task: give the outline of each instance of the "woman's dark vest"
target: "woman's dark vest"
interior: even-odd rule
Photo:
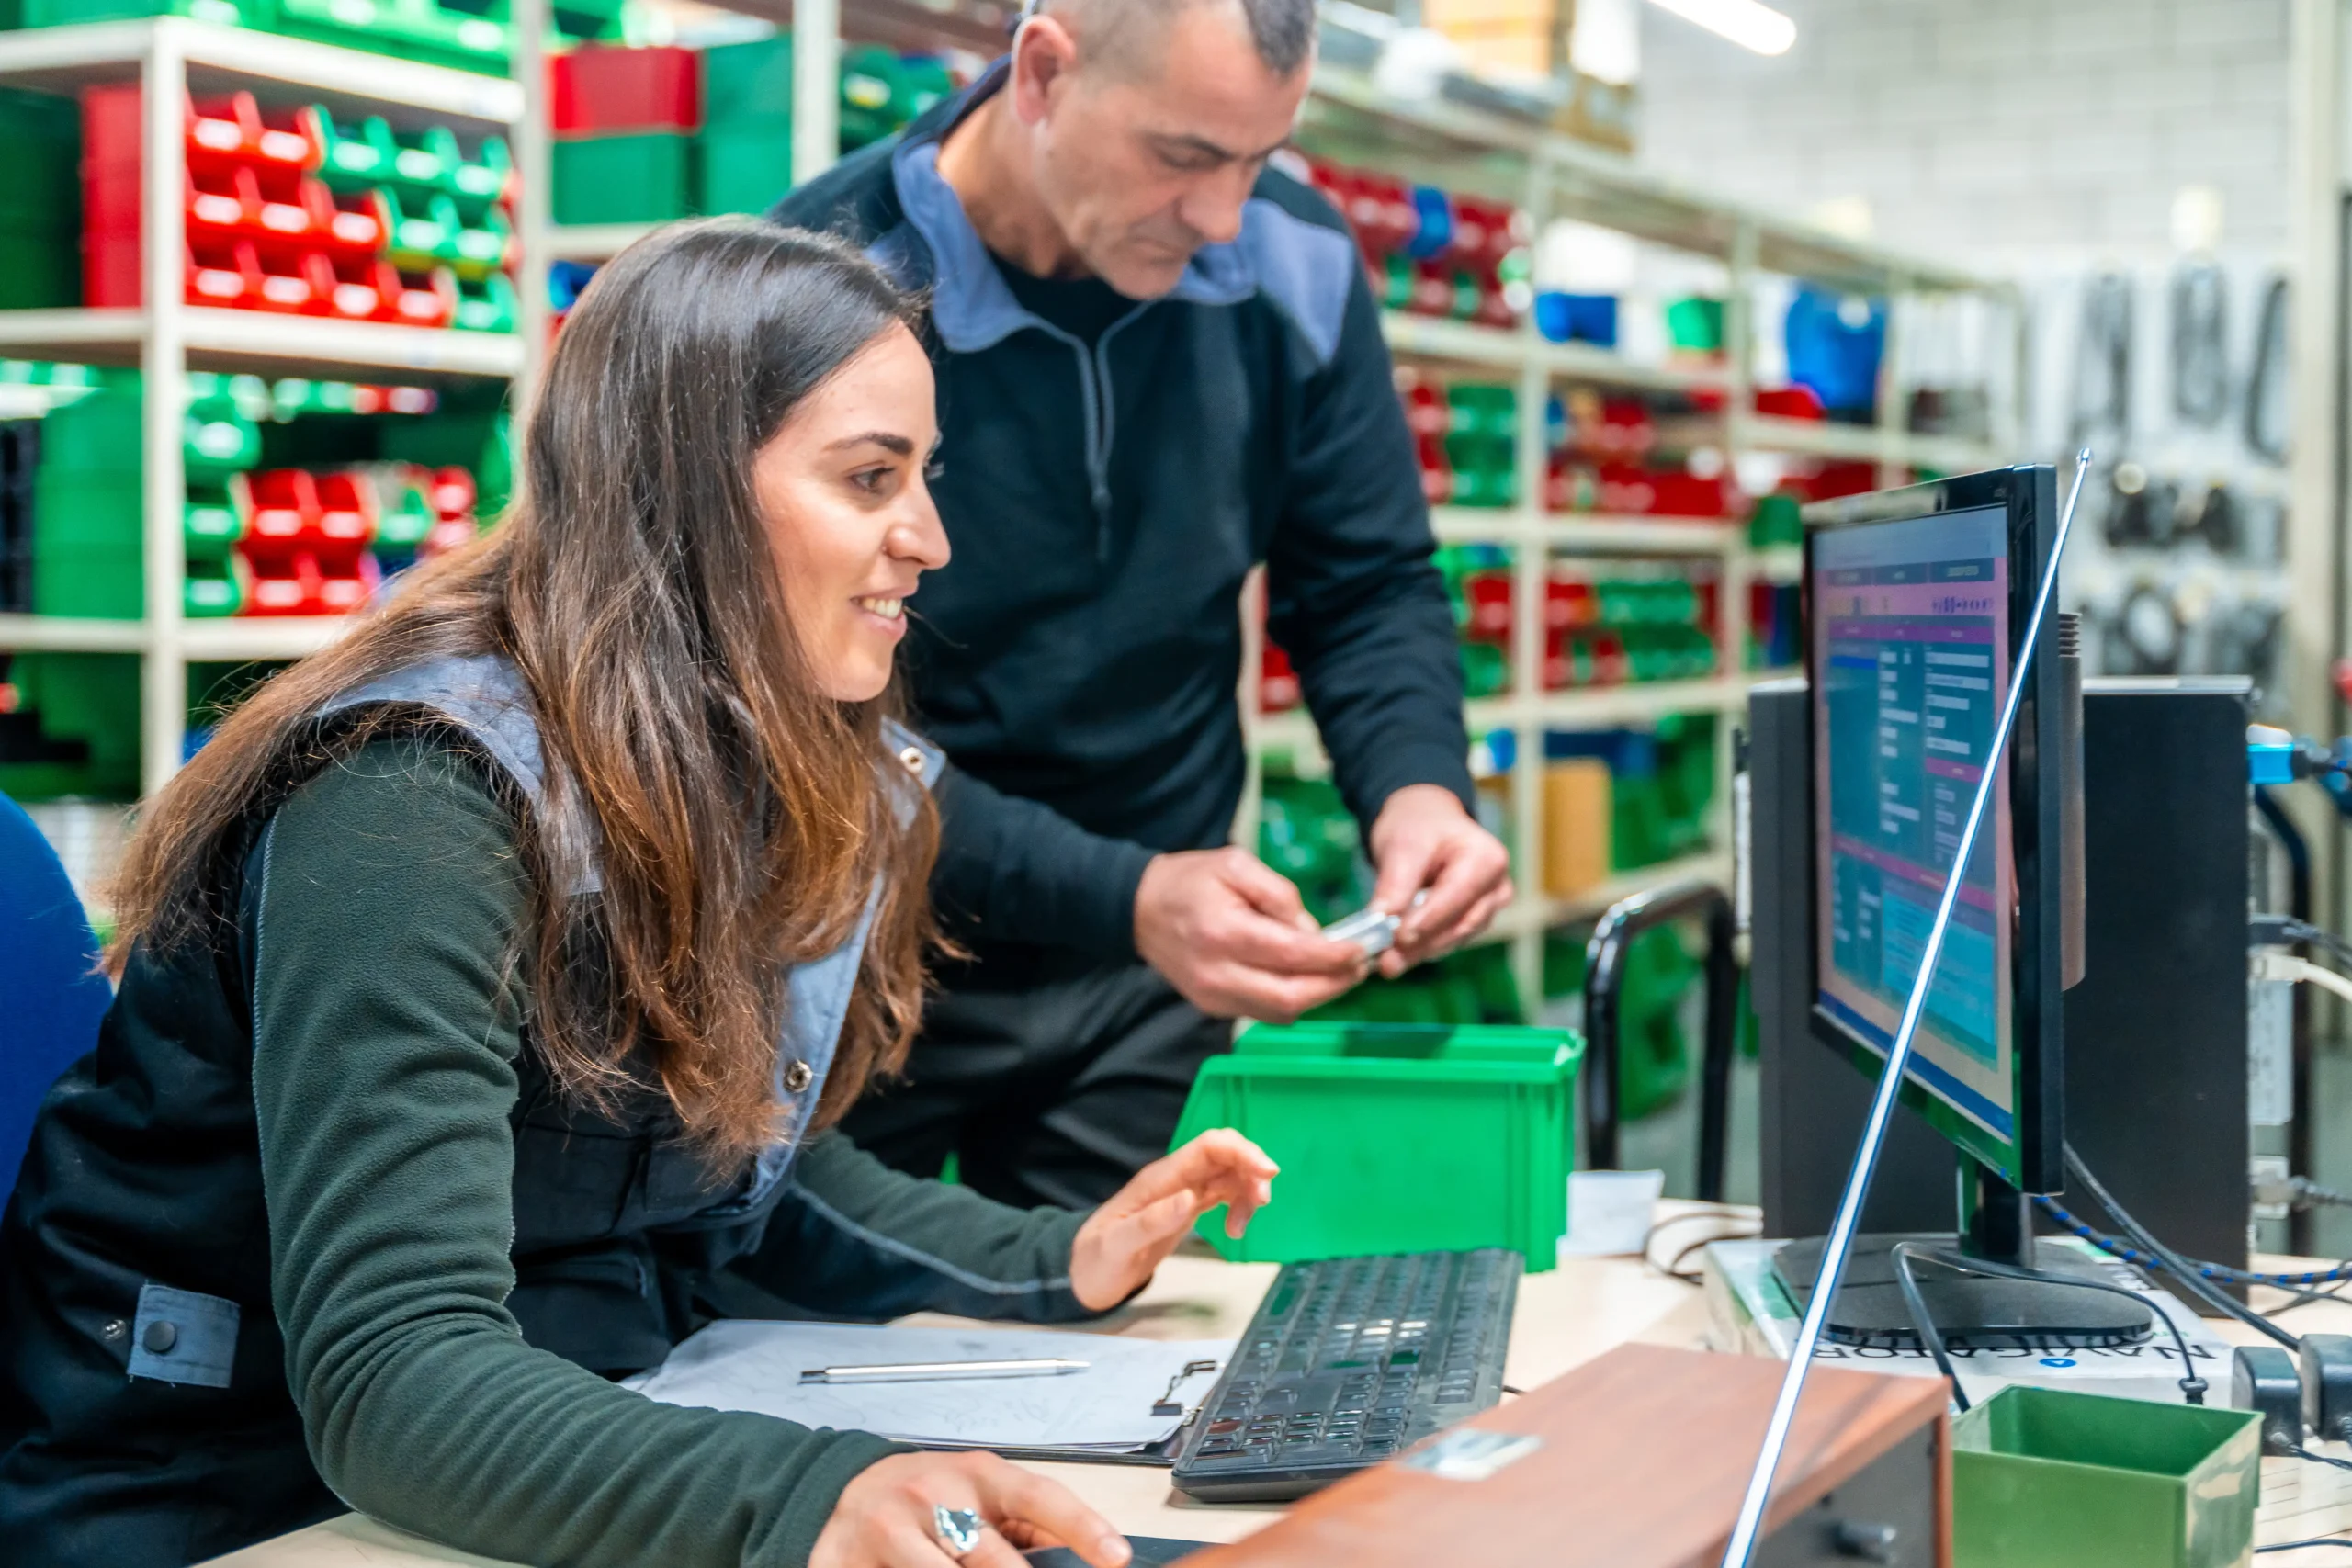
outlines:
[[[253,1084],[250,957],[241,939],[166,957],[138,949],[96,1046],[49,1093],[0,1231],[0,1557],[39,1541],[38,1561],[109,1567],[192,1562],[343,1510],[313,1470],[285,1374],[285,1348],[274,1314]],[[873,904],[842,950],[793,970],[776,1084],[788,1131],[750,1170],[717,1186],[650,1083],[608,1118],[564,1103],[525,1032],[513,1130],[515,1289],[507,1303],[529,1343],[607,1375],[652,1366],[712,1315],[701,1288],[719,1269],[758,1246],[829,1070],[873,915]],[[320,715],[322,723],[390,705],[464,732],[528,803],[546,787],[539,736],[518,674],[502,660],[435,660],[348,695]],[[933,783],[939,756],[894,725],[888,767]],[[573,894],[595,892],[593,854],[588,874]]]

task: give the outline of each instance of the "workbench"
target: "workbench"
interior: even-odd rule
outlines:
[[[1623,1343],[1637,1342],[1706,1348],[1706,1314],[1700,1290],[1639,1258],[1566,1259],[1558,1269],[1522,1278],[1505,1378],[1517,1388],[1534,1388]],[[1230,1265],[1189,1242],[1135,1302],[1079,1330],[1149,1338],[1194,1339],[1238,1337],[1276,1271],[1272,1265]],[[1283,1505],[1199,1504],[1173,1491],[1165,1469],[1114,1464],[1039,1463],[1033,1468],[1055,1477],[1129,1535],[1215,1542],[1242,1540],[1279,1513]],[[420,1540],[358,1515],[347,1515],[216,1560],[213,1568],[441,1568],[451,1563],[502,1568],[506,1565]],[[2352,1474],[2291,1460],[2266,1460],[2263,1540],[2284,1539],[2278,1529],[2290,1517],[2352,1523]],[[1753,1224],[1753,1211],[1721,1221],[1669,1202],[1660,1213],[1676,1224],[1653,1247],[1661,1259],[1710,1234],[1710,1225]],[[2301,1308],[2286,1321],[2294,1331],[2352,1332],[2352,1302],[2330,1301]],[[2263,1568],[2348,1568],[2352,1551],[2319,1549],[2261,1556]],[[2234,1321],[2216,1324],[2217,1332],[2233,1343],[2267,1342]],[[914,1325],[956,1324],[965,1321],[924,1314],[902,1321]],[[2257,1305],[2277,1305],[2285,1295],[2257,1291]],[[2290,1260],[2267,1258],[2261,1266],[2284,1269]],[[2225,1377],[2211,1397],[2227,1400]]]

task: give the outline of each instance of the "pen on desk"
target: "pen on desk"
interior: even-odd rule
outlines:
[[[1060,1376],[1087,1371],[1089,1362],[1060,1358],[843,1366],[804,1370],[798,1378],[801,1383],[860,1383],[899,1382],[1023,1378]]]

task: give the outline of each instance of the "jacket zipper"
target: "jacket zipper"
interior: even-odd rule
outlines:
[[[1041,320],[1035,323],[1071,348],[1078,361],[1085,421],[1086,465],[1097,525],[1097,565],[1107,565],[1111,550],[1111,496],[1108,470],[1114,440],[1115,414],[1107,348],[1113,336],[1148,310],[1152,302],[1144,301],[1106,327],[1091,350],[1081,339]]]

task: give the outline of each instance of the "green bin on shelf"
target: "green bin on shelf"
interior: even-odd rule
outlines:
[[[209,564],[191,562],[183,582],[183,614],[190,619],[223,618],[235,615],[243,605],[242,582],[226,561]]]
[[[555,221],[563,224],[600,224],[668,221],[694,213],[695,138],[685,133],[655,131],[559,141],[553,146],[553,206]]]
[[[275,13],[272,0],[21,0],[21,25],[27,28],[104,20],[179,16],[222,25],[269,28]]]
[[[1222,1208],[1202,1217],[1200,1234],[1231,1260],[1286,1262],[1329,1257],[1496,1247],[1521,1251],[1531,1270],[1551,1269],[1566,1226],[1566,1178],[1572,1163],[1574,1090],[1582,1039],[1566,1030],[1319,1024],[1246,1030],[1230,1055],[1213,1057],[1201,1068],[1174,1139],[1178,1145],[1213,1127],[1233,1127],[1260,1145],[1283,1168],[1271,1202],[1238,1241],[1225,1235]]]
[[[216,492],[192,494],[185,504],[183,513],[184,555],[191,573],[205,566],[219,566],[227,561],[243,531],[243,521],[226,494]]]
[[[794,62],[790,34],[781,32],[769,38],[711,47],[704,51],[705,130],[787,128],[791,119],[794,86]]]
[[[345,47],[492,74],[505,75],[513,45],[513,28],[488,17],[445,7],[432,0],[277,0],[278,30]]]
[[[68,472],[116,475],[140,468],[142,455],[141,401],[136,385],[104,388],[73,403],[54,409],[43,421],[40,460],[40,473]]]
[[[17,688],[21,711],[32,716],[44,740],[78,746],[86,754],[79,758],[0,765],[0,790],[21,801],[72,796],[130,799],[137,795],[140,727],[140,665],[136,656],[28,651],[15,656],[8,677]]]
[[[345,194],[380,187],[407,194],[413,204],[437,194],[457,201],[461,218],[477,222],[508,188],[513,172],[511,151],[503,137],[483,136],[470,154],[448,127],[432,127],[414,131],[396,131],[380,117],[340,122],[320,107],[305,112],[305,118],[322,152],[320,175],[331,189]]]
[[[706,128],[700,136],[697,209],[704,214],[763,214],[792,186],[792,135],[787,122],[779,125],[744,124]]]
[[[0,310],[72,308],[80,304],[81,276],[78,235],[71,231],[28,231],[0,229]]]
[[[474,280],[459,276],[458,302],[453,324],[458,330],[501,333],[516,331],[519,305],[511,278],[503,270]]]
[[[1953,1568],[2230,1568],[2249,1562],[2260,1489],[2260,1416],[2250,1411],[2121,1399],[2014,1384],[1958,1417],[1952,1426]]]
[[[71,544],[47,545],[37,540],[33,558],[33,609],[37,615],[109,619],[137,619],[144,614],[142,551],[136,543],[127,547]]]
[[[1722,299],[1690,297],[1674,300],[1666,307],[1666,321],[1670,342],[1675,350],[1690,353],[1715,354],[1724,349],[1725,303]]]
[[[85,472],[43,466],[35,475],[32,536],[37,559],[51,550],[125,550],[136,558],[141,548],[143,481],[138,473]]]

